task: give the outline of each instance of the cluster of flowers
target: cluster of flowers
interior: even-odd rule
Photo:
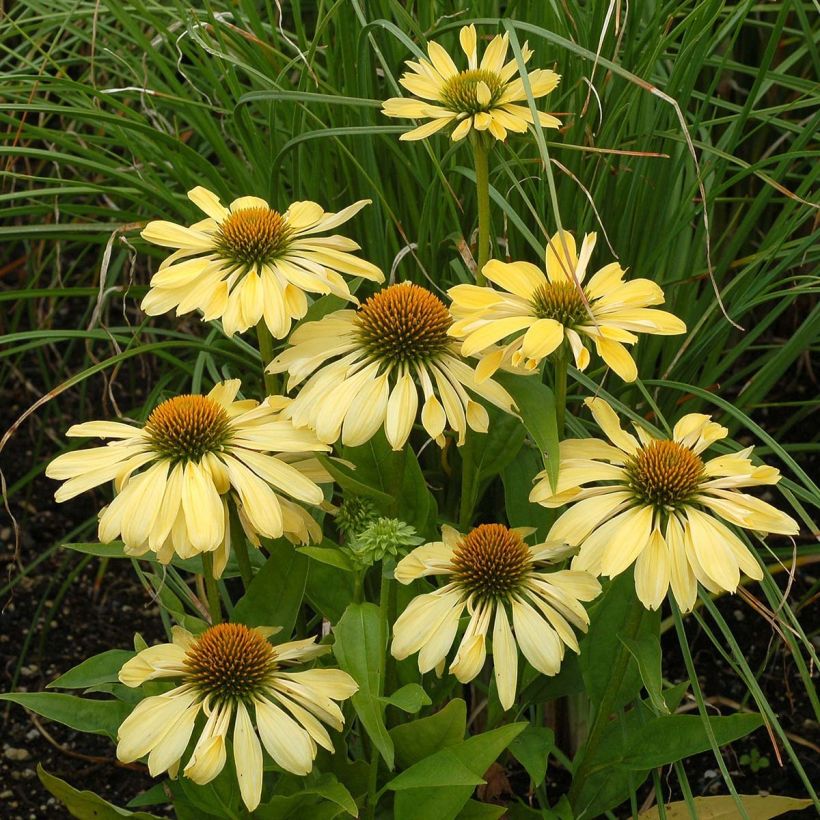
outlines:
[[[500,367],[527,378],[547,356],[567,345],[580,371],[588,367],[593,350],[625,382],[638,377],[629,349],[641,334],[680,334],[686,330],[680,319],[655,307],[665,301],[661,287],[647,279],[629,279],[616,261],[587,276],[596,234],[586,234],[578,251],[571,232],[550,237],[543,269],[527,262],[491,260],[482,270],[490,285],[459,284],[449,291],[450,305],[429,290],[411,283],[390,284],[359,303],[343,276],[383,282],[382,272],[356,254],[360,247],[348,237],[327,233],[351,219],[368,201],[329,214],[315,202],[295,202],[282,214],[262,199],[246,195],[226,205],[201,186],[188,194],[206,217],[190,227],[157,220],[143,230],[144,239],[174,250],[157,271],[141,307],[149,314],[201,312],[203,321],[219,320],[227,336],[258,326],[288,346],[266,366],[270,374],[287,374],[287,390],[296,396],[269,395],[261,402],[239,398],[239,380],[223,381],[206,395],[174,396],[157,405],[143,425],[97,420],[71,427],[68,436],[108,438],[104,446],[67,452],[50,463],[46,474],[61,481],[58,502],[113,480],[115,499],[99,514],[99,540],[121,540],[128,555],[155,553],[159,562],[209,553],[214,577],[222,575],[235,539],[287,538],[296,545],[318,542],[323,534],[308,508],[328,507],[326,486],[333,482],[317,456],[335,445],[362,446],[382,429],[393,449],[404,448],[416,422],[439,444],[489,430],[489,415],[483,401],[516,415],[515,401],[494,376]],[[597,576],[616,576],[634,564],[635,591],[646,608],[659,608],[669,588],[682,609],[692,609],[699,583],[711,591],[736,589],[741,573],[762,578],[759,562],[722,520],[755,531],[795,534],[795,521],[740,488],[778,482],[778,470],[751,463],[751,448],[703,460],[703,451],[727,435],[727,430],[699,413],[680,418],[669,440],[623,429],[608,402],[591,397],[585,402],[605,437],[561,441],[557,487],[544,472],[535,477],[530,502],[552,508],[568,505],[542,544],[526,543],[535,530],[485,523],[464,535],[445,525],[440,540],[419,545],[397,563],[394,577],[404,585],[424,576],[445,576],[443,586],[414,598],[393,626],[392,654],[400,660],[417,652],[420,671],[442,670],[466,608],[469,619],[448,670],[461,682],[473,681],[485,664],[489,639],[499,700],[505,710],[515,703],[519,649],[531,666],[547,676],[558,673],[566,647],[580,651],[573,627],[585,632],[590,620],[583,605],[601,592]],[[198,636],[176,627],[172,643],[143,649],[119,672],[122,683],[137,687],[150,680],[177,679],[177,688],[142,700],[120,728],[118,755],[125,762],[147,756],[150,772],[176,774],[201,712],[206,717],[183,773],[197,783],[208,783],[224,768],[230,733],[242,797],[251,811],[260,803],[264,748],[281,768],[297,774],[309,773],[318,748],[334,748],[323,723],[340,730],[344,718],[337,704],[357,691],[352,677],[332,667],[289,670],[328,651],[312,638],[274,645],[267,641],[273,630],[219,623]],[[507,35],[491,40],[479,64],[475,27],[460,31],[469,67],[462,72],[435,42],[400,81],[416,97],[387,100],[384,114],[430,120],[401,137],[416,140],[450,127],[452,140],[486,132],[499,141],[533,123],[516,60],[507,61]],[[297,325],[309,309],[309,295],[335,294],[352,306]],[[535,70],[527,78],[532,97],[543,97],[558,85],[558,74]],[[542,113],[540,125],[557,128],[557,118]],[[571,569],[549,569],[572,555]]]

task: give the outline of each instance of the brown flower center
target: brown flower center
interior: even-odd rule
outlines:
[[[504,596],[518,589],[531,568],[530,549],[518,534],[500,524],[483,524],[470,531],[454,550],[452,562],[454,568],[453,579],[471,593],[485,599]]]
[[[674,507],[687,502],[696,491],[704,476],[704,465],[702,459],[690,449],[676,442],[668,440],[658,440],[652,442],[638,451],[625,466],[631,487],[642,501],[661,507]]]
[[[415,284],[396,284],[383,289],[367,299],[357,311],[356,318],[360,342],[374,357],[390,364],[425,362],[435,358],[450,347],[451,341],[447,335],[452,319],[444,303],[431,292]]]
[[[441,92],[441,99],[446,105],[448,109],[458,113],[474,114],[491,110],[496,104],[501,96],[503,84],[499,75],[494,72],[480,69],[470,69],[459,73],[446,81]],[[490,101],[481,102],[478,91],[479,83],[484,83],[490,91]]]
[[[215,241],[218,255],[245,270],[256,269],[263,264],[273,260],[282,254],[289,244],[292,231],[280,213],[267,207],[251,207],[237,210],[229,214],[220,224],[216,232]]]
[[[584,302],[580,291],[574,282],[558,282],[541,284],[532,295],[531,304],[537,318],[554,319],[566,327],[570,327],[590,321],[588,310]]]
[[[219,450],[230,435],[231,425],[225,409],[217,402],[206,396],[198,395],[183,395],[166,400],[154,409],[146,422],[145,431],[152,447],[158,454],[175,462],[183,460],[199,462],[206,453]]]
[[[261,691],[277,667],[275,660],[276,653],[272,645],[257,631],[239,623],[224,623],[207,629],[187,652],[184,662],[187,668],[186,683],[192,684],[202,692],[220,701],[246,699]]]

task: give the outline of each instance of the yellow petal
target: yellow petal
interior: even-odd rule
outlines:
[[[618,417],[607,402],[600,398],[588,398],[584,402],[591,411],[597,424],[614,445],[629,455],[634,455],[639,447],[637,439],[633,435],[622,430]]]
[[[385,434],[393,449],[400,450],[407,441],[417,414],[418,406],[418,392],[415,384],[409,373],[404,373],[398,380],[390,395],[387,405],[385,420]]]
[[[518,663],[516,646],[503,603],[496,606],[492,640],[494,674],[500,703],[505,711],[510,709],[514,704],[517,685]]]
[[[258,806],[261,800],[263,768],[263,760],[261,746],[244,703],[240,699],[237,703],[237,709],[233,737],[233,744],[235,767],[241,796],[248,811],[253,812]]]
[[[192,202],[210,217],[220,223],[229,213],[227,209],[221,205],[219,198],[216,194],[201,186],[197,186],[188,192],[187,197]]]
[[[503,263],[497,260],[490,260],[482,271],[486,277],[506,290],[529,302],[537,289],[544,286],[547,282],[545,275],[540,269],[528,262]]]

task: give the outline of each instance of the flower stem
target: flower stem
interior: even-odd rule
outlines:
[[[390,579],[382,574],[381,578],[379,602],[380,624],[380,646],[382,650],[379,654],[376,682],[376,698],[381,697],[384,693],[384,683],[386,671],[388,631],[388,615],[390,596]],[[368,784],[367,811],[366,817],[370,820],[374,820],[376,814],[378,778],[378,772],[380,760],[380,754],[376,746],[372,744]]]
[[[594,761],[596,753],[608,724],[610,715],[614,710],[615,704],[631,655],[623,642],[619,642],[619,647],[613,665],[608,685],[601,700],[592,723],[587,741],[581,753],[580,762],[576,765],[568,798],[574,810],[577,809],[577,802],[582,788],[588,776],[590,766]],[[643,606],[634,593],[625,619],[621,635],[629,639],[637,637],[644,611]]]
[[[203,573],[208,603],[208,607],[212,625],[216,625],[222,622],[221,601],[216,579],[213,570],[213,554],[210,552],[202,552]]]
[[[488,148],[483,135],[476,133],[473,137],[472,142],[474,157],[478,215],[478,257],[475,275],[477,285],[483,286],[487,283],[482,271],[490,256],[490,206],[488,160]]]
[[[262,363],[262,372],[266,393],[268,395],[276,395],[278,391],[278,380],[276,374],[269,373],[265,370],[274,357],[273,348],[273,338],[264,320],[262,318],[256,326],[257,337]]]

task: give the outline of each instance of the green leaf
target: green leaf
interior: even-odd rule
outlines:
[[[378,607],[369,603],[349,605],[333,631],[335,638],[333,650],[340,667],[354,678],[360,688],[351,700],[358,717],[370,738],[384,759],[389,769],[393,770],[395,753],[393,742],[384,722],[384,707],[377,694],[382,689],[382,666],[387,649],[386,640],[386,630],[383,631],[382,618]]]
[[[356,495],[370,497],[382,507],[389,507],[393,501],[393,497],[367,484],[351,471],[348,467],[320,454],[316,455],[322,465],[330,474],[341,488]]]
[[[536,450],[528,445],[520,449],[513,461],[506,466],[502,473],[505,498],[505,508],[509,525],[513,527],[537,527],[536,537],[539,541],[544,540],[555,517],[555,511],[529,502],[529,495],[533,486],[533,479],[543,467],[543,461]]]
[[[417,714],[423,707],[431,704],[431,699],[423,687],[415,683],[408,683],[397,690],[390,696],[379,698],[383,702],[392,705],[410,714]]]
[[[409,446],[400,452],[393,451],[384,434],[381,430],[363,445],[356,447],[341,447],[342,458],[356,465],[355,477],[369,488],[383,515],[400,518],[422,533],[427,531],[431,523],[435,523],[436,503],[427,486],[416,455]]]
[[[114,820],[125,817],[135,820],[161,820],[155,815],[141,811],[135,812],[115,806],[94,793],[90,791],[79,791],[66,782],[48,773],[38,763],[37,770],[38,776],[44,787],[66,807],[72,816],[84,820]]]
[[[649,696],[650,701],[660,714],[668,714],[669,710],[663,697],[662,692],[661,647],[657,634],[653,634],[632,638],[618,635],[619,640],[625,645],[637,662],[640,675],[644,686]]]
[[[420,817],[434,817],[438,820],[453,820],[468,801],[476,785],[483,782],[483,775],[500,754],[526,727],[527,723],[517,723],[500,727],[492,731],[471,737],[458,744],[447,747],[423,759],[395,777],[386,787],[396,792],[394,808],[396,820],[413,820]]]
[[[347,572],[353,572],[354,569],[347,557],[338,546],[333,547],[319,546],[298,547],[296,551],[314,560],[343,570]],[[322,543],[331,543],[326,540]]]
[[[790,811],[799,811],[811,805],[813,800],[774,795],[739,795],[749,820],[769,820]],[[720,796],[716,797],[696,797],[693,801],[698,820],[734,820],[738,815],[738,807],[733,796]],[[691,814],[686,800],[665,805],[665,820],[690,820]],[[658,806],[638,814],[639,820],[659,820],[660,816]]]
[[[117,700],[94,700],[61,693],[39,692],[35,693],[0,693],[0,699],[16,703],[47,719],[56,721],[77,730],[88,733],[106,735],[115,740],[119,726],[130,711],[130,706]]]
[[[331,623],[335,623],[340,619],[346,608],[354,600],[354,579],[352,573],[339,573],[336,568],[320,562],[314,562],[310,567],[305,592],[306,596],[312,607]]]
[[[118,681],[118,674],[122,666],[129,660],[134,657],[134,652],[127,650],[112,649],[85,660],[47,685],[48,689],[57,688],[82,689],[104,683],[114,683]]]
[[[507,807],[486,803],[470,799],[457,816],[457,820],[495,820],[507,814]]]
[[[647,704],[641,701],[638,706],[608,724],[576,803],[577,816],[587,818],[596,817],[623,801],[631,789],[637,788],[647,777],[651,769],[711,749],[711,745],[702,719],[694,715],[673,715],[654,717]],[[755,714],[737,714],[732,716],[711,718],[710,723],[718,745],[725,745],[762,726],[762,718]],[[679,690],[675,687],[663,693],[673,702]]]
[[[555,743],[555,736],[553,731],[545,727],[529,726],[509,744],[509,752],[522,764],[536,787],[542,784],[546,775],[548,756]]]
[[[526,434],[525,428],[519,419],[494,407],[488,407],[490,422],[488,432],[483,434],[469,433],[466,443],[460,450],[463,462],[462,475],[462,494],[466,496],[462,504],[462,508],[472,514],[488,484],[495,476],[499,475],[516,456],[524,441]]]
[[[629,731],[624,752],[617,757],[617,764],[635,770],[648,770],[696,754],[707,751],[711,748],[702,718],[696,715],[671,715],[650,720],[638,729]],[[713,728],[718,745],[724,745],[747,735],[763,726],[763,717],[757,714],[737,714],[729,716],[710,718],[709,722]]]
[[[498,372],[494,378],[502,384],[513,397],[520,413],[524,425],[541,452],[553,486],[557,485],[559,457],[559,442],[555,410],[555,402],[552,390],[542,383],[537,376],[528,377]]]
[[[234,608],[232,620],[251,626],[277,626],[282,628],[277,640],[286,641],[290,639],[304,595],[310,564],[310,560],[284,539],[264,542],[269,554],[267,561],[254,577],[247,591]]]
[[[611,681],[611,674],[616,658],[620,652],[626,651],[618,636],[623,633],[629,618],[640,617],[636,635],[638,639],[651,636],[658,642],[659,622],[659,613],[646,610],[636,601],[632,571],[626,571],[612,580],[590,610],[590,626],[587,634],[580,642],[581,651],[579,659],[587,693],[594,704],[598,704]],[[617,709],[636,697],[641,685],[641,677],[636,660],[631,655],[620,684],[613,708]]]
[[[391,728],[390,734],[395,744],[397,762],[402,769],[407,768],[443,748],[461,743],[465,738],[467,710],[465,701],[457,698],[450,701],[439,711],[433,715]]]

